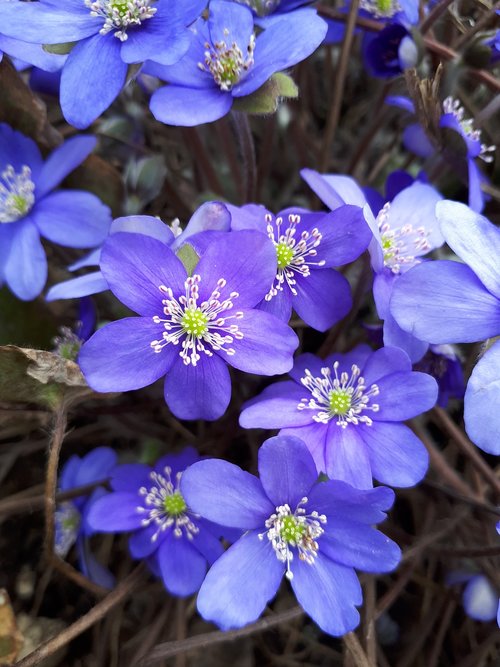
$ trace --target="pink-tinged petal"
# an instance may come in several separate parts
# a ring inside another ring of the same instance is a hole
[[[160,353],[156,353],[151,346],[151,342],[160,336],[158,324],[154,324],[150,318],[132,317],[110,323],[97,331],[82,347],[79,357],[79,364],[88,383],[95,391],[104,392],[127,391],[148,386],[166,374],[173,362],[178,352],[174,345],[166,345]]]
[[[393,423],[374,422],[371,426],[360,425],[363,441],[367,450],[373,477],[383,484],[388,484],[395,487],[410,487],[416,485],[424,477],[428,467],[428,454],[423,444],[411,430],[403,424]]]
[[[116,532],[134,530],[141,527],[142,521],[144,515],[138,511],[139,503],[139,499],[138,495],[125,492],[115,492],[106,495],[100,498],[93,503],[87,515],[87,523],[95,532]]]
[[[231,346],[235,351],[234,355],[223,355],[228,363],[242,371],[263,375],[274,375],[286,373],[293,367],[293,353],[298,346],[299,341],[293,330],[285,323],[273,316],[265,312],[257,310],[243,310],[243,318],[234,321],[243,337],[232,342]]]
[[[276,506],[288,504],[293,511],[303,498],[307,496],[318,476],[314,461],[304,442],[297,437],[280,435],[266,440],[258,451],[258,466],[260,479],[265,492],[269,498]]]
[[[424,373],[416,372],[397,372],[380,378],[376,383],[379,389],[379,394],[371,399],[370,404],[379,404],[379,410],[370,414],[374,421],[403,421],[414,417],[432,408],[436,403],[438,392],[438,385],[434,378]]]
[[[326,464],[326,472],[329,478],[346,482],[359,489],[368,489],[373,487],[372,474],[368,452],[361,435],[356,425],[349,424],[346,428],[339,426],[336,421],[331,421],[328,427],[325,458]]]
[[[165,588],[173,594],[182,597],[191,595],[198,590],[204,579],[207,567],[207,561],[195,547],[184,537],[177,538],[171,530],[159,547],[157,558]]]
[[[436,206],[436,214],[447,243],[456,254],[470,267],[490,292],[500,299],[500,230],[488,220],[461,203],[450,201],[443,201]]]
[[[194,368],[192,364],[186,365],[179,356],[180,346],[166,345],[174,348],[177,357],[165,380],[165,401],[174,415],[180,419],[198,419],[215,420],[223,415],[229,404],[231,393],[231,382],[229,372],[225,361],[216,354],[207,357],[202,351],[200,360]]]
[[[142,234],[128,233],[116,233],[109,237],[103,248],[101,256],[101,270],[111,290],[123,303],[140,315],[148,316],[163,315],[162,301],[164,296],[159,287],[163,285],[172,289],[175,296],[185,293],[184,282],[188,276],[181,262],[165,244],[158,240]],[[156,338],[162,337],[160,332]]]
[[[296,557],[292,562],[293,577],[291,584],[298,601],[305,611],[324,632],[336,636],[340,636],[355,629],[359,623],[360,618],[355,606],[362,604],[362,593],[359,581],[353,569],[335,563],[327,557],[322,555],[320,546],[320,553],[312,566]]]
[[[210,459],[197,462],[188,468],[183,474],[181,481],[181,491],[189,507],[195,512],[212,522],[231,528],[240,528],[246,530],[262,527],[269,516],[274,512],[275,508],[264,492],[261,482],[254,476],[235,465],[223,460]]]
[[[197,603],[198,611],[205,620],[213,622],[223,630],[241,627],[256,620],[261,614],[269,600],[275,596],[284,572],[284,564],[279,561],[270,543],[266,538],[260,540],[258,531],[252,531],[241,538],[217,560],[209,571],[199,593]]]

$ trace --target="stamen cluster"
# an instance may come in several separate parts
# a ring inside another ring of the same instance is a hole
[[[175,477],[175,487],[171,477],[172,471],[171,467],[167,466],[163,470],[163,475],[153,470],[149,475],[153,483],[149,488],[143,487],[139,488],[139,494],[144,497],[143,505],[137,507],[138,512],[147,516],[141,522],[144,527],[154,524],[158,528],[151,538],[151,542],[156,542],[160,534],[173,526],[173,533],[176,538],[182,538],[183,532],[188,540],[192,540],[199,531],[199,529],[189,516],[187,506],[179,489],[182,472],[178,472]]]
[[[314,377],[308,369],[305,370],[305,376],[301,378],[301,382],[310,392],[313,398],[303,398],[296,408],[300,410],[309,409],[319,411],[313,417],[314,421],[325,424],[336,418],[338,426],[346,428],[349,423],[356,425],[362,423],[369,426],[373,423],[370,417],[361,413],[367,411],[378,412],[379,404],[370,404],[370,399],[379,394],[379,388],[375,383],[367,390],[364,378],[360,375],[361,371],[354,363],[351,367],[351,375],[345,372],[338,375],[339,361],[333,364],[334,378],[329,367],[321,368],[321,377]]]
[[[7,165],[5,169],[0,173],[0,223],[7,223],[14,222],[25,216],[31,209],[35,201],[35,185],[31,179],[31,169],[25,165],[22,167],[20,172],[15,172],[13,165]]]
[[[316,510],[308,515],[302,506],[309,502],[306,496],[298,504],[293,514],[288,504],[276,507],[276,511],[265,521],[266,532],[259,534],[259,539],[263,540],[265,536],[270,541],[278,560],[286,564],[286,571],[285,575],[290,581],[293,577],[290,564],[294,557],[293,549],[297,549],[299,559],[311,565],[313,565],[319,549],[317,539],[325,532],[321,525],[327,523],[326,515],[320,515]]]
[[[243,318],[241,310],[230,316],[222,315],[233,308],[233,300],[239,296],[238,292],[231,292],[228,298],[220,301],[221,291],[225,286],[227,281],[222,278],[218,280],[217,285],[207,300],[198,305],[200,276],[196,274],[185,280],[185,293],[176,300],[171,288],[162,285],[158,288],[167,297],[162,301],[164,318],[155,315],[152,320],[158,324],[162,324],[165,329],[161,339],[152,341],[151,346],[157,354],[168,344],[181,345],[180,356],[185,364],[195,367],[200,359],[200,352],[213,357],[213,351],[223,350],[229,356],[236,354],[234,348],[226,347],[236,339],[240,340],[244,337],[237,324],[226,324],[230,320]]]
[[[465,111],[458,100],[450,96],[443,101],[443,111],[447,114],[453,114],[460,125],[462,130],[466,136],[474,141],[481,142],[481,130],[474,128],[474,123],[473,119],[465,117]],[[487,163],[491,163],[494,159],[492,153],[494,153],[497,148],[493,145],[488,145],[481,143],[480,149],[480,153],[478,157]]]
[[[388,215],[390,208],[390,203],[386,203],[377,216],[377,222],[381,238],[384,262],[384,266],[388,268],[395,274],[400,274],[402,264],[414,264],[419,262],[413,253],[424,254],[432,249],[428,241],[429,231],[422,226],[415,229],[411,223],[405,224],[397,229],[392,229],[388,221]]]
[[[208,42],[205,43],[205,55],[204,63],[198,63],[198,67],[202,70],[210,73],[216,83],[222,91],[230,91],[235,84],[239,82],[245,72],[247,72],[254,64],[253,54],[255,47],[255,36],[252,35],[246,50],[246,58],[237,43],[233,41],[229,47],[224,40],[215,42],[213,46]],[[225,28],[224,33],[229,36],[229,31]]]
[[[104,18],[104,22],[103,26],[99,32],[103,35],[115,30],[114,36],[123,42],[128,39],[127,30],[130,26],[138,26],[145,20],[150,19],[156,13],[157,9],[151,5],[156,0],[84,0],[85,6],[89,8],[92,16],[99,16]]]
[[[376,18],[381,18],[386,19],[391,18],[401,10],[400,3],[396,0],[360,0],[360,8],[370,13]]]
[[[272,218],[271,214],[266,214],[267,232],[269,237],[275,245],[278,263],[278,270],[272,287],[265,297],[265,301],[270,301],[278,292],[283,290],[283,286],[286,282],[293,295],[297,296],[295,273],[299,273],[303,277],[308,277],[310,273],[310,266],[323,266],[325,261],[314,262],[307,258],[317,257],[317,248],[320,244],[323,236],[316,227],[310,231],[303,231],[298,241],[296,237],[297,227],[301,221],[301,216],[297,214],[289,214],[287,219],[288,225],[283,234],[281,228],[284,222],[281,216],[276,218],[277,234],[272,223]]]

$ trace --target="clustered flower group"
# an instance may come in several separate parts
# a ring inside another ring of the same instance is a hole
[[[69,269],[96,269],[50,287],[47,300],[86,297],[109,290],[122,315],[78,339],[78,363],[89,386],[98,393],[140,390],[162,379],[165,403],[176,419],[215,421],[233,409],[243,429],[280,430],[264,440],[258,452],[258,477],[228,461],[202,456],[191,446],[163,456],[154,463],[122,463],[108,446],[67,460],[58,479],[61,492],[93,483],[94,491],[57,505],[54,549],[63,559],[75,543],[82,573],[103,587],[114,587],[114,577],[91,552],[91,537],[98,533],[128,533],[131,557],[144,560],[172,595],[196,594],[199,613],[226,631],[257,620],[286,578],[303,610],[327,633],[340,636],[358,626],[362,592],[356,571],[387,574],[399,565],[401,549],[376,528],[394,502],[392,487],[410,487],[421,481],[428,468],[428,451],[407,422],[453,397],[464,398],[465,428],[473,443],[489,454],[500,455],[500,254],[500,229],[480,214],[485,204],[477,158],[489,162],[493,153],[458,103],[447,97],[437,126],[453,131],[465,145],[470,205],[445,199],[425,175],[395,171],[387,178],[385,194],[361,187],[354,177],[303,169],[301,175],[328,210],[319,212],[296,205],[274,213],[259,203],[204,202],[183,230],[148,215],[130,215],[112,220],[111,211],[93,193],[58,187],[90,154],[97,143],[93,135],[73,135],[44,158],[35,141],[4,123],[0,124],[0,280],[22,301],[39,297],[47,281],[47,255],[41,241],[92,251]],[[0,49],[15,57],[21,48],[30,64],[60,72],[60,104],[65,120],[78,129],[86,129],[113,103],[129,80],[154,81],[149,107],[156,120],[169,125],[196,126],[245,109],[275,76],[305,59],[342,28],[319,17],[305,1],[157,0],[0,0]],[[363,35],[363,54],[375,76],[394,76],[418,57],[409,29],[418,22],[418,3],[361,1],[361,15],[384,24],[377,37]],[[330,334],[347,327],[369,290],[372,277],[373,315],[381,324],[351,345]],[[485,342],[465,388],[456,344]],[[414,123],[404,131],[405,145],[422,157],[435,154],[437,148]],[[290,375],[277,381],[262,380],[252,396],[240,391],[241,373],[267,377]],[[313,354],[302,336],[303,325],[329,338],[319,354]],[[367,281],[359,294],[352,294],[350,283],[365,251]],[[484,577],[467,578],[466,599],[485,589]],[[476,611],[476,618],[494,618],[498,600],[490,586],[487,612]],[[399,96],[385,101],[413,114],[414,103]],[[446,245],[450,252],[436,260],[432,253]]]

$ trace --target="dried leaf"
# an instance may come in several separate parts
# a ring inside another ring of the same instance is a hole
[[[9,597],[5,589],[0,589],[0,665],[6,667],[14,664],[16,661],[23,644],[23,638],[17,627],[16,621]]]

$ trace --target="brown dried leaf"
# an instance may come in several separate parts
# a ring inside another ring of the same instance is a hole
[[[23,644],[23,638],[17,627],[16,621],[9,597],[5,589],[0,589],[0,666],[12,666],[16,661]]]

